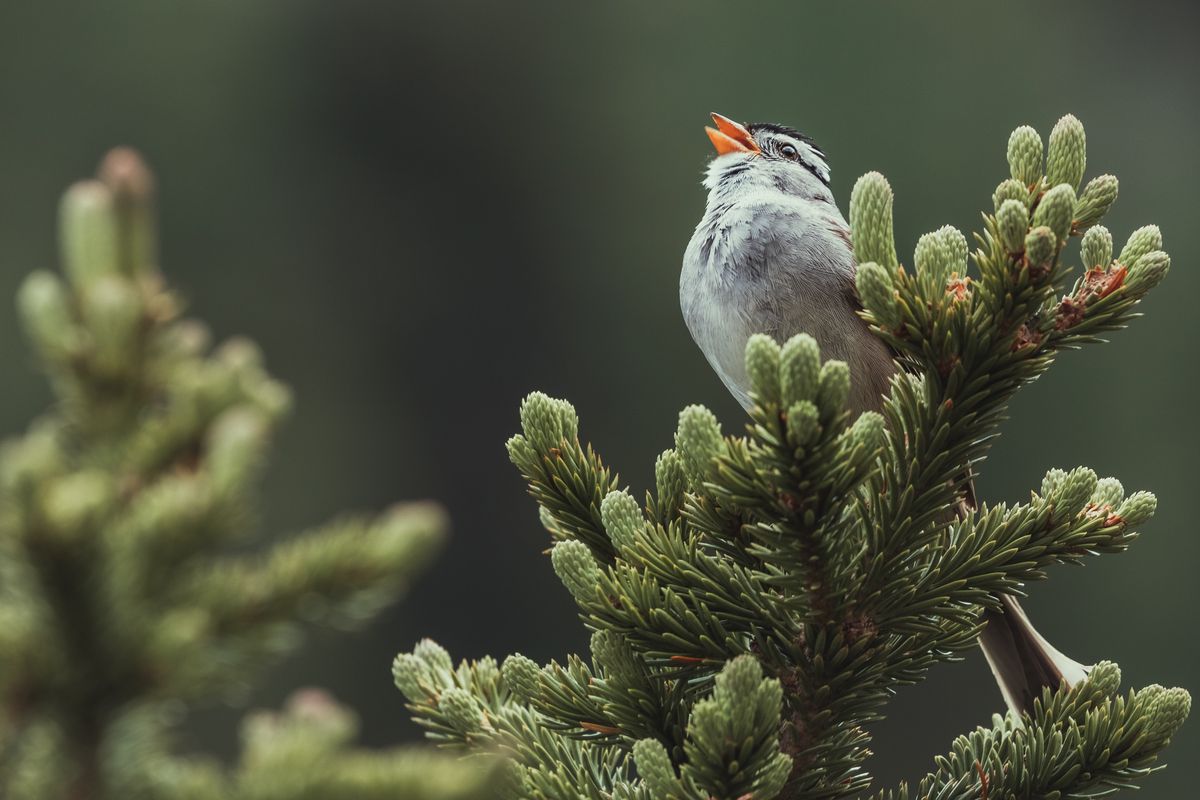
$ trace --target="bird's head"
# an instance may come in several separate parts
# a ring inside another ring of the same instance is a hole
[[[744,125],[714,112],[712,117],[716,126],[705,129],[717,153],[709,166],[705,186],[718,194],[737,189],[770,188],[792,195],[832,201],[829,179],[830,171],[824,154],[809,137],[794,129],[771,123],[751,123]]]

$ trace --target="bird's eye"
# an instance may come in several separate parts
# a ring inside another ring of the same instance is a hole
[[[799,156],[798,150],[791,144],[785,143],[778,149],[781,156],[789,160],[798,160]]]

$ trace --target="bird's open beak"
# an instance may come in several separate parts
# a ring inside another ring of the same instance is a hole
[[[715,112],[711,114],[717,128],[706,127],[705,130],[713,145],[719,155],[738,152],[744,152],[756,154],[762,152],[748,130],[742,125]]]

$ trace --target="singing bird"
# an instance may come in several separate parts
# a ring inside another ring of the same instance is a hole
[[[708,192],[706,209],[685,251],[680,278],[680,305],[690,334],[727,388],[746,409],[751,406],[749,381],[744,366],[744,346],[753,333],[766,333],[781,343],[797,333],[808,333],[817,341],[823,356],[848,363],[852,382],[850,403],[854,413],[879,409],[897,366],[889,349],[860,318],[854,280],[855,262],[848,225],[831,191],[829,160],[811,138],[787,126],[769,123],[742,124],[714,113],[715,128],[705,128],[717,154],[709,164],[703,184]],[[1008,706],[1015,711],[1030,711],[1043,686],[1057,688],[1064,678],[1071,685],[1086,677],[1086,668],[1056,650],[1036,631],[1014,597],[1000,595],[1001,611],[986,610],[980,644]]]

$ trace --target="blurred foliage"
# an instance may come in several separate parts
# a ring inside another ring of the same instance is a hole
[[[678,263],[705,201],[699,178],[711,148],[701,132],[709,111],[788,123],[810,132],[832,159],[834,188],[845,210],[853,178],[873,168],[886,172],[899,197],[895,235],[904,242],[945,221],[967,230],[1001,161],[988,137],[1024,122],[1045,128],[1067,109],[1088,123],[1092,158],[1123,178],[1109,227],[1127,232],[1154,218],[1168,237],[1176,261],[1170,288],[1147,301],[1148,318],[1100,352],[1080,353],[1017,399],[1009,432],[990,455],[982,498],[1015,501],[1051,465],[1081,462],[1155,491],[1161,501],[1153,530],[1132,552],[1034,588],[1025,606],[1055,644],[1085,660],[1113,656],[1131,683],[1193,684],[1199,647],[1184,633],[1198,623],[1200,547],[1186,511],[1200,430],[1192,412],[1200,375],[1186,321],[1200,280],[1190,265],[1200,243],[1190,204],[1200,167],[1200,107],[1195,102],[1197,7],[1178,0],[1143,7],[1114,0],[1028,5],[763,2],[746,9],[716,2],[568,4],[353,0],[243,3],[48,0],[0,5],[0,100],[7,112],[0,158],[0,297],[11,297],[28,268],[51,264],[56,193],[114,143],[133,143],[151,156],[162,180],[164,246],[174,281],[219,333],[252,335],[300,398],[264,484],[267,527],[293,529],[333,508],[380,506],[403,492],[447,502],[457,534],[409,602],[336,650],[314,647],[255,697],[274,706],[299,679],[329,685],[361,711],[365,741],[393,742],[406,713],[384,670],[398,643],[430,634],[463,655],[519,649],[541,662],[587,645],[555,578],[537,553],[541,531],[500,444],[511,431],[511,408],[531,385],[574,400],[613,463],[648,465],[670,442],[666,432],[679,407],[703,398],[729,426],[741,415],[690,340],[677,311]],[[880,778],[902,778],[958,731],[986,721],[998,698],[982,658],[970,668],[940,670],[923,687],[902,690],[877,730]],[[46,404],[11,314],[0,317],[6,398],[0,429],[15,432]],[[1160,775],[1143,797],[1177,797],[1191,786],[1184,769]],[[224,719],[210,717],[205,743],[232,754]],[[1177,762],[1199,753],[1200,735],[1185,729],[1172,745]],[[648,468],[621,476],[639,489],[654,482]]]
[[[375,518],[346,518],[257,552],[234,554],[229,546],[253,541],[258,477],[273,429],[290,404],[289,391],[266,374],[259,351],[249,340],[231,339],[210,352],[210,337],[204,325],[181,317],[180,303],[158,273],[153,177],[134,151],[119,148],[106,155],[97,179],[77,183],[64,194],[59,215],[64,279],[45,269],[30,274],[17,294],[19,315],[54,388],[55,406],[0,449],[0,795],[16,800],[281,798],[477,797],[488,773],[427,753],[374,753],[346,748],[356,729],[354,717],[321,692],[298,693],[282,716],[259,714],[246,721],[244,755],[232,775],[208,758],[180,755],[170,746],[181,709],[207,699],[243,693],[266,663],[295,648],[303,621],[347,625],[366,620],[397,595],[443,539],[445,516],[431,504],[399,506]]]

